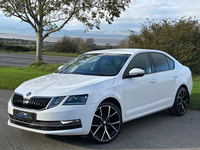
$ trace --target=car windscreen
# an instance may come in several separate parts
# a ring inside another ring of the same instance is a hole
[[[89,54],[83,54],[76,58],[72,60],[66,64],[59,70],[55,73],[72,74],[93,75],[102,76],[112,76],[117,75],[129,57],[131,55],[127,54],[109,54],[95,53],[91,53]]]

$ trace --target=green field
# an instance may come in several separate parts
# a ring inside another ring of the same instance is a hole
[[[33,78],[47,74],[48,74],[55,71],[59,65],[54,65],[44,64],[40,66],[38,66],[34,64],[33,64],[28,67],[24,68],[20,67],[0,67],[0,89],[6,89],[13,90],[17,87],[23,82]],[[194,79],[192,95],[191,96],[189,108],[195,110],[200,110],[200,79],[199,77],[195,77]],[[47,71],[44,71],[45,70]]]

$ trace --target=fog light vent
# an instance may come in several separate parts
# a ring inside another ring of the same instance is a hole
[[[75,119],[77,120],[66,120],[60,122],[63,124],[72,124],[81,123],[81,120],[79,119]]]

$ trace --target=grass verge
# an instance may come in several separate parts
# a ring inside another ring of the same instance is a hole
[[[51,73],[57,70],[57,69],[60,65],[59,64],[53,65],[48,64],[44,63],[40,63],[40,64],[37,63],[33,63],[29,65],[30,66],[25,68],[21,67],[0,67],[0,89],[6,89],[13,90],[17,87],[23,82],[33,78]],[[193,89],[190,101],[189,109],[198,110],[200,110],[200,77],[195,77],[194,80],[193,85]]]
[[[47,74],[51,73],[47,71],[36,70],[28,67],[24,68],[20,67],[0,67],[0,89],[6,89],[13,90],[19,86],[23,82],[33,78]]]
[[[50,64],[43,62],[36,62],[38,63],[35,62],[33,63],[32,63],[27,67],[29,68],[42,71],[50,72],[54,72],[59,69],[57,68],[61,66],[64,64]]]
[[[193,86],[192,95],[191,93],[189,108],[195,110],[200,110],[200,77],[195,77],[193,82]]]

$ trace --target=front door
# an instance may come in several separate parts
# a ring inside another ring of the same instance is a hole
[[[147,112],[151,110],[156,108],[157,94],[157,78],[155,74],[156,73],[152,73],[152,70],[148,55],[147,53],[143,53],[135,56],[130,63],[126,70],[125,74],[127,74],[131,69],[135,68],[139,68],[144,70],[145,71],[145,75],[141,77],[126,78],[123,80],[125,88],[126,102],[126,118],[135,116],[140,115],[145,112]]]

